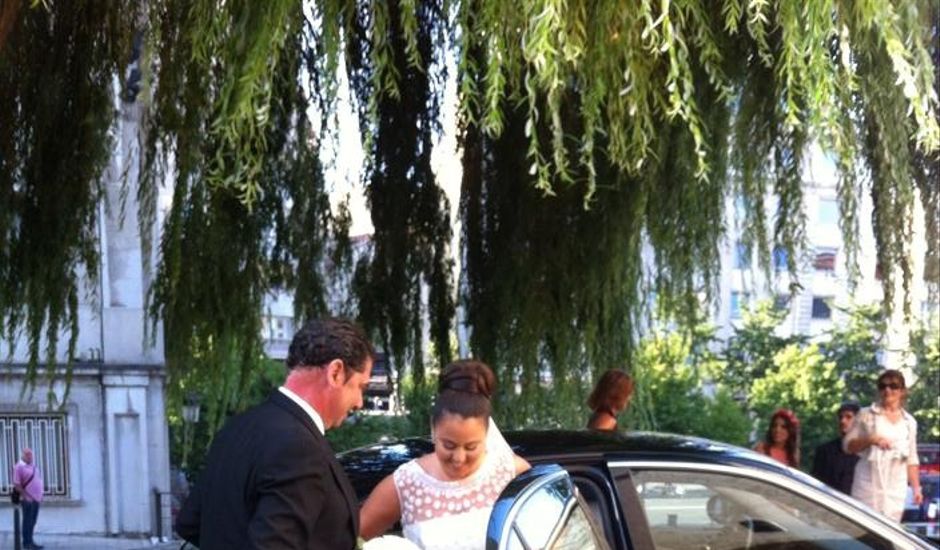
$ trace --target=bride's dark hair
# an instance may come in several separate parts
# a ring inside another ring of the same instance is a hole
[[[445,413],[458,415],[464,418],[481,418],[488,420],[491,413],[491,405],[490,398],[496,386],[496,377],[490,368],[483,362],[469,359],[455,361],[446,366],[440,374],[438,388],[438,394],[432,409],[432,423],[436,425]]]

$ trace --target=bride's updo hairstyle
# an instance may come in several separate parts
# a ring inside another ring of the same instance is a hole
[[[491,369],[485,363],[475,360],[467,359],[453,362],[446,366],[440,374],[438,388],[438,394],[432,409],[432,423],[436,425],[445,414],[455,414],[465,418],[481,418],[488,421],[491,411],[491,405],[490,398],[496,386],[496,378]]]

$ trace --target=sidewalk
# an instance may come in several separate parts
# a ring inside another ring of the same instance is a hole
[[[150,539],[75,535],[59,535],[37,532],[34,539],[47,550],[95,550],[99,549],[108,550],[177,550],[183,541],[160,542],[152,543]],[[9,531],[0,533],[0,550],[10,550],[14,548],[13,534]]]

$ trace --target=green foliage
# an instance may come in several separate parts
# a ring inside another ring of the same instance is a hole
[[[436,377],[430,377],[421,382],[417,382],[414,377],[408,376],[402,382],[398,389],[410,423],[410,431],[417,435],[426,435],[430,434],[431,415],[437,384]]]
[[[916,359],[916,363],[913,369],[916,380],[910,387],[906,408],[914,415],[918,422],[918,437],[921,441],[935,443],[940,439],[940,326],[936,326],[937,320],[933,318],[932,323],[926,324],[914,333],[912,340],[913,353]]]
[[[368,159],[364,174],[374,230],[371,253],[357,265],[354,284],[359,303],[359,318],[368,330],[375,334],[402,378],[408,366],[418,385],[423,384],[424,366],[423,334],[426,319],[438,364],[446,364],[450,359],[450,339],[455,309],[453,297],[453,263],[450,256],[451,231],[448,202],[430,166],[434,134],[440,123],[438,119],[443,68],[435,57],[433,42],[443,30],[440,1],[418,2],[397,1],[372,3],[376,11],[356,11],[350,22],[349,47],[356,53],[350,57],[351,84],[359,100],[361,129]]]
[[[828,341],[821,345],[821,349],[826,358],[836,364],[836,369],[841,374],[846,386],[845,398],[854,400],[860,403],[866,403],[872,398],[876,379],[882,369],[877,360],[879,352],[883,348],[885,329],[885,320],[882,309],[876,304],[851,307],[846,311],[847,315],[845,321],[828,332]]]
[[[598,174],[613,184],[597,191],[597,207],[584,211],[582,186],[560,189],[552,196],[545,196],[536,187],[525,158],[518,153],[527,147],[525,110],[520,108],[504,116],[504,130],[497,139],[488,137],[477,127],[467,127],[463,139],[464,168],[460,209],[464,244],[463,283],[460,293],[470,331],[471,353],[493,366],[500,381],[497,410],[504,415],[507,429],[540,423],[551,426],[583,426],[586,418],[584,405],[595,373],[627,364],[640,302],[641,231],[649,185],[641,181],[627,182],[609,166],[599,166]]]
[[[629,428],[652,430],[700,436],[739,445],[746,445],[750,429],[750,422],[740,404],[733,399],[731,390],[721,384],[711,384],[714,396],[705,396],[703,381],[709,379],[706,373],[721,372],[724,368],[724,362],[707,350],[705,345],[710,337],[710,330],[701,326],[694,336],[677,331],[657,330],[638,344],[633,371],[637,385],[634,405],[628,412]]]
[[[734,391],[745,395],[749,392],[752,382],[763,377],[774,368],[774,358],[779,351],[793,344],[799,344],[803,339],[799,336],[782,337],[777,334],[777,329],[786,317],[786,312],[776,309],[772,301],[760,301],[752,308],[743,312],[742,325],[735,329],[734,335],[730,338],[724,350],[724,358],[727,366],[720,374],[720,380]]]
[[[715,440],[729,443],[740,446],[747,446],[752,427],[752,423],[746,412],[742,408],[742,404],[735,400],[731,392],[726,388],[719,388],[716,394],[706,405],[705,409],[704,430],[700,435]]]
[[[252,381],[265,366],[261,343],[261,318],[264,295],[274,287],[296,289],[299,320],[327,312],[324,296],[327,257],[338,258],[329,248],[342,249],[348,220],[331,216],[328,196],[307,109],[318,90],[302,88],[296,77],[305,65],[302,9],[299,5],[283,2],[259,19],[255,3],[226,3],[221,13],[213,13],[214,2],[149,2],[154,28],[147,41],[155,73],[147,118],[149,131],[144,149],[145,176],[138,191],[142,204],[151,204],[158,179],[166,173],[173,185],[173,201],[162,232],[161,259],[148,301],[153,320],[163,320],[171,405],[178,405],[182,394],[193,391],[202,394],[211,433],[228,414],[250,405]],[[141,233],[146,236],[151,219],[143,215]],[[285,27],[274,32],[271,25]]]
[[[60,334],[67,336],[64,372],[68,390],[78,334],[79,302],[86,295],[97,301],[96,283],[99,267],[98,226],[103,190],[100,182],[111,153],[110,131],[115,118],[114,75],[122,74],[130,55],[131,29],[139,14],[137,3],[119,1],[107,3],[77,0],[30,7],[20,2],[4,2],[0,10],[0,335],[9,345],[10,355],[19,336],[24,336],[28,345],[28,385],[35,384],[38,365],[44,361],[49,367],[49,398],[56,375],[56,360]],[[88,286],[79,284],[84,275]]]
[[[429,166],[447,56],[456,54],[463,153],[461,288],[473,353],[497,367],[503,388],[499,406],[514,425],[527,425],[544,412],[557,425],[572,423],[592,373],[630,362],[648,291],[656,292],[662,310],[690,328],[700,299],[715,294],[724,199],[732,193],[743,196],[745,243],[767,263],[772,244],[787,250],[792,288],[798,289],[796,258],[805,238],[802,166],[808,144],[818,142],[837,159],[842,230],[850,263],[857,250],[857,197],[871,190],[875,209],[873,223],[888,309],[899,280],[907,307],[913,273],[910,242],[916,190],[927,214],[928,259],[938,258],[936,177],[940,134],[937,119],[937,6],[927,0],[783,2],[727,0],[628,1],[494,0],[335,0],[258,2],[155,0],[146,3],[146,15],[126,3],[44,2],[0,11],[0,315],[9,341],[25,330],[34,367],[41,357],[40,340],[45,334],[50,365],[61,328],[76,342],[79,276],[97,277],[95,227],[114,111],[111,82],[125,70],[132,35],[145,32],[143,104],[146,109],[143,179],[138,190],[143,235],[151,235],[157,188],[166,178],[174,185],[150,310],[165,328],[171,388],[206,388],[213,420],[242,405],[247,381],[260,362],[259,321],[263,294],[273,288],[296,289],[301,318],[327,312],[325,258],[349,259],[348,218],[332,219],[318,157],[319,140],[332,137],[339,66],[344,63],[359,108],[367,158],[365,181],[376,232],[370,257],[357,272],[358,315],[402,369],[407,365],[421,381],[425,316],[439,361],[446,362],[454,315],[448,206]],[[556,407],[546,381],[559,388],[570,408]],[[647,244],[655,257],[649,273],[642,270]],[[308,117],[315,109],[323,117],[317,133]],[[736,358],[738,378],[754,374]],[[926,272],[931,283],[940,283],[940,269]]]

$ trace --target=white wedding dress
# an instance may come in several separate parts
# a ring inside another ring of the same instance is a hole
[[[486,533],[490,514],[498,496],[515,475],[514,455],[491,420],[487,438],[487,454],[478,470],[466,478],[455,481],[442,481],[431,476],[414,460],[404,464],[397,469],[393,476],[402,511],[401,521],[404,537],[425,550],[451,549],[458,550],[481,550],[485,549]]]

